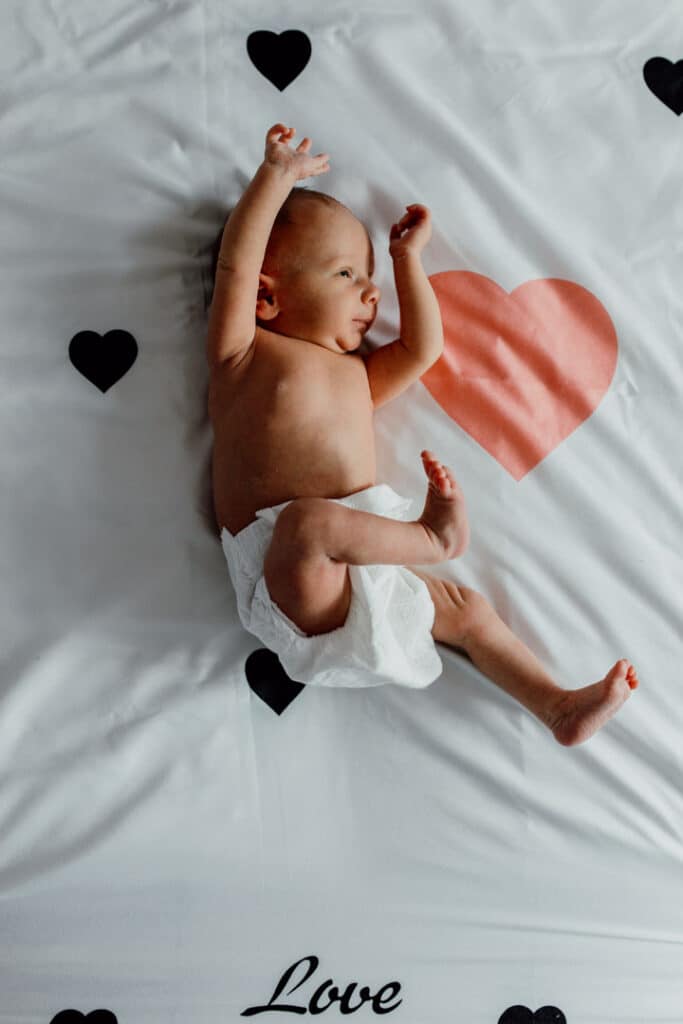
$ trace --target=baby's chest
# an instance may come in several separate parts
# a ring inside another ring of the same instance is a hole
[[[309,443],[347,439],[357,441],[372,429],[372,404],[365,366],[361,358],[349,356],[333,360],[334,367],[303,361],[277,366],[253,363],[246,374],[214,380],[210,392],[210,411],[217,443],[234,446],[246,432],[255,441],[261,440],[273,448],[276,438],[290,444],[298,437],[304,436]]]
[[[285,436],[290,436],[294,433],[305,435],[308,442],[342,443],[343,439],[356,440],[372,428],[372,407],[369,390],[360,376],[355,374],[333,379],[326,377],[317,380],[309,375],[300,374],[284,377],[276,382],[270,395],[267,406],[262,405],[262,395],[258,400],[258,417]]]
[[[272,410],[295,419],[318,420],[361,417],[371,409],[371,398],[365,365],[360,357],[351,355],[336,357],[327,355],[323,358],[292,361],[264,369],[260,380],[256,366],[253,381],[253,403],[264,403]]]

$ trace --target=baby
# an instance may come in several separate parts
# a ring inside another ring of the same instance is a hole
[[[452,471],[426,449],[420,453],[428,483],[424,510],[416,521],[403,518],[411,502],[377,481],[372,412],[415,383],[440,357],[444,344],[440,310],[419,255],[431,237],[430,212],[424,205],[412,204],[390,231],[389,244],[400,310],[400,339],[362,355],[358,350],[376,315],[381,292],[374,282],[374,252],[366,227],[341,203],[322,193],[294,187],[295,182],[329,171],[329,154],[312,155],[309,137],[290,149],[295,130],[278,123],[266,133],[265,158],[222,230],[208,330],[209,410],[215,436],[212,471],[215,511],[242,624],[277,654],[291,679],[322,686],[429,685],[443,670],[434,641],[454,648],[546,725],[563,746],[583,742],[612,717],[639,682],[630,662],[620,659],[600,682],[570,691],[558,686],[523,642],[514,635],[483,596],[469,588],[409,567],[452,560],[464,554],[470,537],[464,497]]]

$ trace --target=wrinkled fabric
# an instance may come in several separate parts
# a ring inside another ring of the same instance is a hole
[[[348,565],[353,596],[344,626],[323,634],[308,636],[271,600],[263,574],[263,563],[278,515],[290,501],[256,512],[256,520],[234,536],[224,527],[220,536],[237,600],[238,612],[243,626],[277,654],[285,670],[292,680],[312,685],[330,687],[370,687],[389,683],[416,688],[426,687],[441,674],[443,666],[430,632],[434,621],[435,609],[426,583],[407,568],[394,565]],[[380,484],[342,499],[329,499],[348,507],[401,520],[411,501],[400,496],[387,485]]]

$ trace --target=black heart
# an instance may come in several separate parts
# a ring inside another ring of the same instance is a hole
[[[67,1009],[59,1012],[51,1021],[50,1024],[80,1024],[85,1021],[89,1024],[118,1024],[117,1017],[111,1011],[104,1009],[96,1009],[85,1015],[78,1011],[71,1009]]]
[[[311,43],[306,33],[298,30],[286,30],[279,34],[265,30],[251,32],[247,39],[247,49],[249,57],[255,67],[273,84],[282,92],[303,70],[311,57]]]
[[[683,59],[674,63],[663,57],[653,57],[646,62],[643,68],[644,79],[648,87],[655,95],[675,113],[680,116],[683,111]]]
[[[245,671],[248,683],[253,692],[258,696],[274,711],[280,715],[299,694],[306,685],[291,680],[284,670],[276,654],[264,648],[252,652],[247,659],[245,666]]]
[[[498,1024],[566,1024],[566,1018],[562,1011],[553,1006],[545,1006],[540,1008],[534,1013],[526,1007],[521,1005],[516,1005],[507,1009],[499,1019]]]
[[[69,344],[69,358],[73,366],[84,376],[104,393],[114,384],[123,377],[137,359],[138,347],[133,335],[124,330],[110,330],[103,336],[96,332],[87,330],[76,333]]]

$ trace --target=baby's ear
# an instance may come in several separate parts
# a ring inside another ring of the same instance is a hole
[[[269,320],[275,317],[280,312],[275,286],[275,278],[260,272],[256,306],[256,316],[261,319],[265,320]]]

